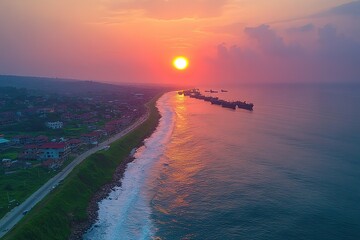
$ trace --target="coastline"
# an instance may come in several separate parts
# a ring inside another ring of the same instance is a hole
[[[54,186],[58,186],[63,179],[67,178],[70,173],[80,164],[92,155],[102,150],[110,144],[124,137],[128,134],[133,131],[142,124],[149,118],[150,111],[148,105],[152,101],[150,101],[144,105],[148,106],[146,113],[139,117],[133,124],[129,126],[125,129],[104,141],[82,153],[78,156],[61,170],[61,171],[46,182],[36,191],[29,196],[24,202],[7,213],[4,217],[0,219],[0,238],[7,234],[10,230],[16,226],[19,221],[24,217],[23,212],[32,209],[54,190]]]
[[[86,158],[64,181],[57,189],[34,207],[34,211],[30,212],[29,217],[34,217],[29,221],[28,217],[22,220],[4,239],[49,239],[56,234],[58,239],[81,239],[84,233],[94,224],[97,219],[98,213],[98,202],[107,197],[114,187],[121,185],[121,180],[126,169],[127,164],[135,159],[129,155],[132,149],[137,148],[143,145],[143,141],[155,131],[159,123],[160,114],[156,106],[156,101],[163,95],[161,94],[146,104],[148,112],[135,122],[143,122],[135,127],[127,129],[126,133],[119,137],[119,134],[114,136],[102,143],[111,145],[110,149],[106,151],[97,152]],[[63,209],[56,207],[65,203],[70,204]],[[78,202],[71,203],[74,199],[79,197]],[[46,229],[51,230],[45,233],[41,230]],[[86,185],[79,188],[75,185]],[[62,226],[57,224],[61,222]],[[76,193],[74,197],[74,189]]]
[[[71,230],[71,235],[69,236],[69,240],[78,240],[82,239],[83,235],[91,228],[98,218],[99,202],[108,197],[111,192],[116,187],[120,187],[122,184],[122,179],[126,170],[128,163],[129,163],[135,160],[135,158],[129,155],[125,159],[124,158],[116,168],[115,172],[114,172],[112,180],[101,187],[93,196],[89,203],[87,210],[88,219],[82,223],[76,222],[72,223]],[[155,131],[157,126],[158,126],[160,117],[157,118],[157,123],[155,127],[151,132],[151,133],[146,136],[144,136],[141,142],[135,149],[143,146],[143,141],[148,137]],[[141,121],[141,118],[145,118],[145,121],[149,119],[151,114],[148,106],[147,114],[136,121]],[[117,137],[116,135],[111,139],[107,141],[113,142],[121,139],[123,137]],[[155,107],[157,100],[162,96],[157,97],[153,103]]]
[[[126,170],[127,164],[131,162],[136,158],[129,156],[122,161],[116,169],[112,180],[108,183],[101,187],[101,189],[97,192],[95,194],[91,200],[87,209],[88,218],[86,221],[79,223],[73,223],[71,233],[69,240],[77,240],[82,239],[83,235],[95,224],[98,217],[99,206],[98,203],[104,199],[108,197],[111,192],[116,187],[120,187],[122,184],[122,179]]]

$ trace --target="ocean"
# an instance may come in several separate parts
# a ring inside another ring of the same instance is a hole
[[[99,219],[85,235],[84,239],[110,240],[115,239],[254,239],[258,240],[287,239],[360,239],[360,86],[340,84],[300,84],[294,85],[270,84],[226,88],[229,92],[212,94],[226,100],[245,100],[255,104],[253,111],[239,109],[233,110],[220,107],[201,100],[181,96],[174,92],[167,93],[156,102],[162,116],[157,130],[145,141],[145,145],[137,150],[134,161],[128,165],[121,186],[115,189],[110,196],[99,203]]]

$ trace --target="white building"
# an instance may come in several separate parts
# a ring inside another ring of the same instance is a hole
[[[40,159],[61,159],[66,157],[70,152],[70,147],[64,143],[46,143],[39,147],[39,155]]]
[[[61,129],[63,126],[63,122],[57,121],[55,122],[47,122],[46,125],[48,128],[55,129]]]

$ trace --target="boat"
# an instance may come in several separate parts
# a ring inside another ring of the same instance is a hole
[[[235,110],[236,108],[236,103],[232,102],[229,102],[225,101],[220,105],[225,108],[230,108]]]
[[[218,100],[218,97],[205,96],[203,100],[206,101],[210,102],[214,100]]]
[[[221,104],[225,101],[218,99],[213,99],[209,102],[211,102],[211,104],[218,105],[223,105]]]
[[[254,104],[250,103],[246,103],[246,101],[242,102],[243,101],[237,101],[236,104],[238,108],[240,108],[252,111],[253,109]]]
[[[191,89],[189,90],[179,91],[178,94],[184,93],[184,96],[188,96],[192,98],[203,100],[215,105],[220,105],[225,108],[236,109],[236,107],[252,111],[255,104],[251,103],[247,103],[246,101],[227,101],[217,98],[219,97],[206,96],[201,94],[199,90],[200,89]],[[219,91],[211,90],[207,90],[204,92],[216,93]],[[221,89],[221,92],[228,92],[227,90]]]

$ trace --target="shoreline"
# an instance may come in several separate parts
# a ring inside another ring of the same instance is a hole
[[[70,173],[80,164],[92,155],[97,153],[102,150],[107,146],[112,144],[121,139],[130,133],[143,125],[149,118],[151,113],[148,105],[154,101],[155,105],[158,98],[154,97],[154,99],[145,104],[147,109],[146,113],[141,116],[132,124],[120,132],[112,136],[95,146],[87,150],[79,155],[72,161],[67,165],[57,174],[51,178],[41,186],[38,190],[33,193],[22,203],[18,206],[13,209],[0,219],[0,230],[1,228],[0,237],[1,238],[4,236],[14,228],[15,228],[17,224],[24,216],[23,211],[28,211],[35,207],[35,205],[42,201],[53,190],[53,186],[58,186],[63,179],[67,178]],[[15,218],[16,222],[13,222]]]
[[[112,180],[108,183],[101,187],[101,189],[97,192],[95,194],[92,198],[87,209],[88,220],[84,222],[78,223],[72,223],[72,227],[71,234],[68,240],[77,240],[82,239],[84,234],[95,224],[98,219],[99,213],[98,214],[99,208],[99,204],[102,200],[107,198],[112,191],[113,191],[115,187],[120,187],[122,184],[122,179],[125,173],[128,163],[132,162],[136,158],[129,156],[122,161],[116,169]]]
[[[98,219],[99,213],[99,202],[107,198],[112,191],[113,191],[115,187],[121,187],[122,183],[122,179],[125,173],[128,164],[136,159],[130,155],[123,159],[120,163],[116,168],[111,181],[102,186],[93,196],[90,201],[86,211],[87,211],[88,219],[83,222],[75,222],[71,223],[71,233],[68,239],[71,240],[78,240],[83,239],[83,235],[95,224]],[[136,121],[142,121],[144,122],[132,130],[134,130],[141,126],[141,125],[151,117],[151,110],[147,107],[148,109],[146,114]],[[158,126],[161,115],[157,120],[157,124],[151,133],[146,136],[144,136],[140,144],[137,147],[136,145],[135,150],[144,145],[144,140],[152,135]],[[120,140],[123,136],[116,138],[116,134],[115,136],[104,142],[110,141],[110,143]],[[162,95],[156,99],[153,104],[157,111],[156,102]]]
[[[107,197],[108,195],[115,186],[119,186],[127,165],[130,162],[135,159],[131,155],[132,149],[140,147],[144,144],[144,140],[153,134],[159,124],[161,116],[156,104],[157,101],[165,92],[155,97],[146,104],[147,112],[133,123],[129,128],[101,143],[98,145],[110,145],[109,150],[103,151],[97,151],[86,157],[82,163],[76,166],[70,174],[64,180],[61,184],[37,204],[31,212],[18,224],[9,232],[4,237],[4,239],[51,239],[54,235],[59,239],[82,239],[83,234],[88,230],[97,219],[98,213],[98,202]]]

